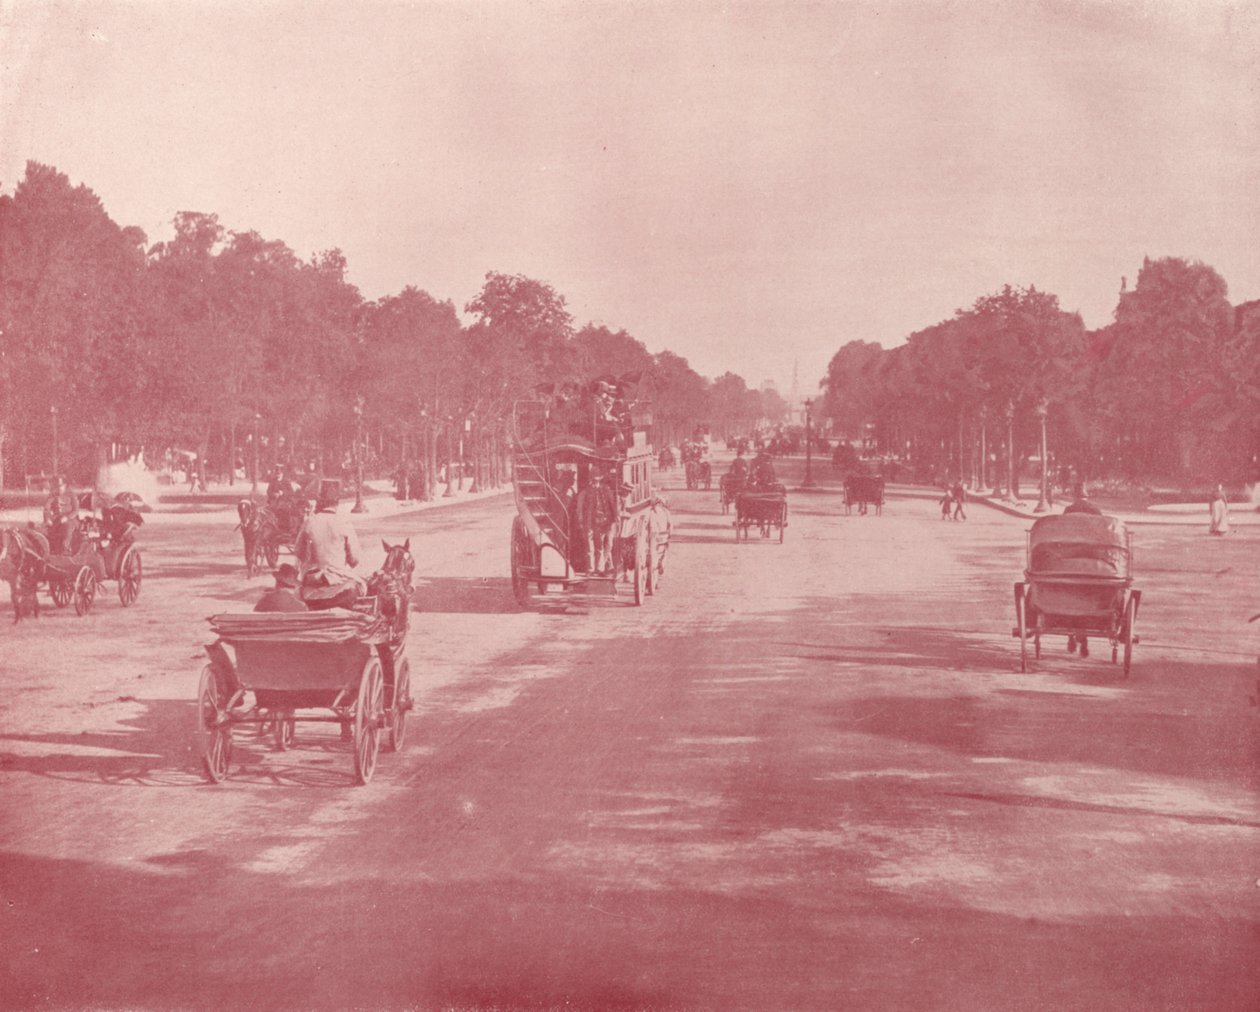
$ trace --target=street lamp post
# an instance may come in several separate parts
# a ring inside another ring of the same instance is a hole
[[[1048,473],[1046,419],[1049,405],[1043,400],[1038,403],[1036,410],[1040,425],[1040,482],[1039,499],[1034,509],[1034,513],[1042,513],[1048,511],[1047,491]]]
[[[252,443],[252,478],[251,495],[256,494],[258,490],[258,483],[260,463],[259,450],[259,429],[261,418],[260,414],[256,412],[254,416],[253,424]]]
[[[474,412],[469,415],[465,423],[474,455],[472,477],[469,489],[470,494],[480,492],[481,478],[483,464],[481,450],[481,431],[477,429],[476,438],[473,438],[473,421],[476,417]]]
[[[812,475],[812,399],[805,399],[804,404],[806,412],[805,417],[805,430],[806,452],[805,473],[802,488],[814,488],[815,484]]]
[[[50,406],[52,430],[52,473],[53,477],[57,476],[59,472],[59,468],[58,421],[58,410],[55,404]]]
[[[453,483],[452,442],[453,418],[448,415],[446,427],[446,444],[445,448],[446,454],[446,487],[442,497],[452,497],[454,494]]]
[[[356,419],[356,437],[354,450],[356,477],[356,499],[351,511],[353,513],[366,513],[366,508],[363,502],[362,494],[363,480],[362,437],[364,404],[364,398],[360,395],[355,401],[354,412]]]

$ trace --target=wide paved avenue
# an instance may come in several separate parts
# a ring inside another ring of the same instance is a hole
[[[382,752],[374,782],[354,788],[350,752],[331,725],[299,725],[293,752],[240,734],[227,783],[204,784],[193,745],[194,703],[210,613],[250,608],[268,579],[247,581],[228,516],[155,517],[141,532],[147,575],[138,605],[122,610],[109,584],[87,618],[47,606],[38,621],[0,622],[1,993],[5,1007],[183,1008],[1242,1009],[1260,1008],[1260,723],[1250,705],[1257,649],[1254,527],[1217,540],[1198,528],[1137,527],[1135,581],[1144,594],[1133,673],[1126,682],[1102,643],[1083,661],[1056,639],[1028,673],[1020,674],[1011,589],[1023,570],[1025,521],[974,505],[965,523],[942,522],[932,497],[891,497],[882,516],[846,515],[836,488],[792,495],[786,541],[737,542],[713,492],[686,492],[676,470],[664,477],[675,523],[664,583],[649,602],[553,595],[530,611],[517,608],[507,578],[511,496],[358,522],[366,545],[410,537],[418,568],[409,656],[417,700],[403,753]]]

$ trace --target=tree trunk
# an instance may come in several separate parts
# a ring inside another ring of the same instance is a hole
[[[228,457],[229,461],[228,480],[229,487],[234,487],[235,483],[236,460],[237,450],[237,433],[236,424],[232,423],[229,427],[229,444]]]

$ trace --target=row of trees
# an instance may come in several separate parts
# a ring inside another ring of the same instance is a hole
[[[776,397],[749,390],[742,378],[729,373],[710,383],[672,351],[653,353],[624,330],[575,325],[562,296],[544,281],[492,272],[465,310],[472,322],[464,324],[454,304],[413,287],[370,303],[346,279],[346,261],[337,249],[303,260],[281,242],[224,228],[214,214],[180,213],[171,240],[150,246],[142,231],[113,223],[96,195],[53,168],[31,162],[11,195],[0,196],[0,479],[58,468],[89,481],[109,456],[137,448],[182,447],[215,473],[231,474],[237,462],[265,471],[279,461],[316,462],[327,471],[360,454],[377,462],[424,461],[430,486],[440,464],[463,450],[483,480],[498,481],[512,404],[548,384],[581,383],[596,375],[635,376],[660,441],[677,441],[704,421],[726,430],[746,430],[764,416],[778,422],[787,407]]]
[[[1260,304],[1230,305],[1225,281],[1210,266],[1177,258],[1146,259],[1132,290],[1124,282],[1111,325],[1089,332],[1078,314],[1063,311],[1056,296],[1034,288],[1006,287],[939,323],[911,335],[905,344],[889,350],[861,340],[846,344],[833,356],[824,382],[824,411],[842,433],[873,437],[880,452],[910,457],[924,475],[961,476],[1018,491],[1019,461],[1038,453],[1048,431],[1051,461],[1075,475],[1145,482],[1160,480],[1256,481],[1260,432]]]

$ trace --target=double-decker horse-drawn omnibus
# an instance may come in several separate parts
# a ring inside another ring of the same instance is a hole
[[[535,591],[541,595],[552,589],[615,594],[627,583],[637,606],[660,587],[670,535],[670,515],[663,499],[653,490],[653,469],[657,459],[643,432],[625,424],[609,428],[581,409],[567,412],[541,401],[518,401],[513,412],[513,483],[517,514],[512,523],[510,554],[513,593],[522,606],[530,604]]]

